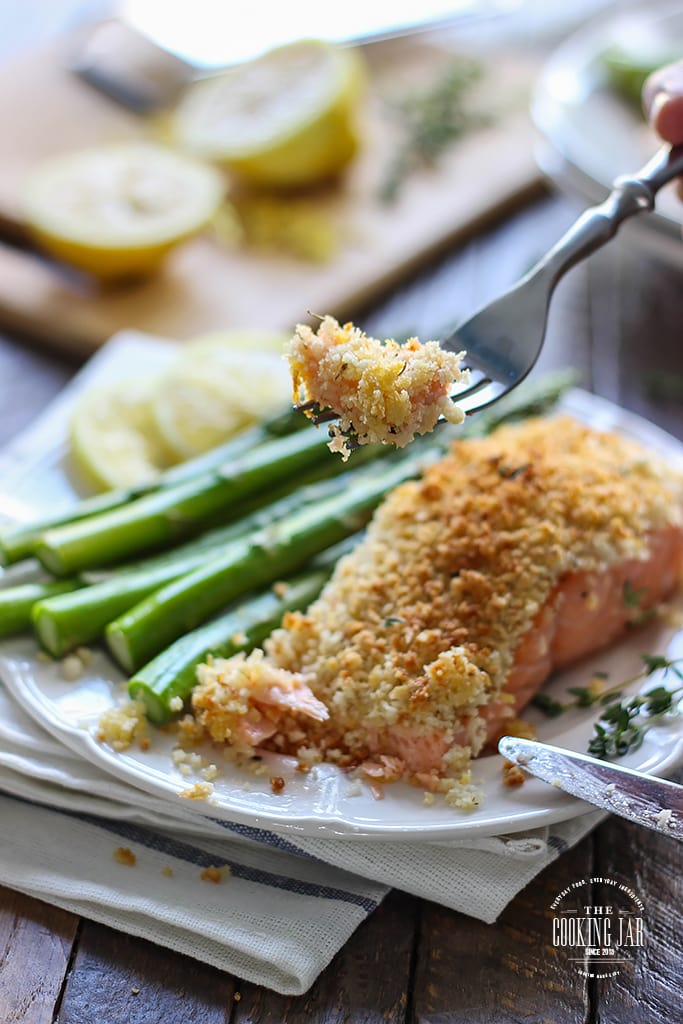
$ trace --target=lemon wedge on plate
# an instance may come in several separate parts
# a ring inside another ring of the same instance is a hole
[[[225,333],[186,344],[181,355],[161,378],[153,397],[151,409],[157,432],[178,459],[185,459],[205,451],[257,421],[284,410],[291,401],[291,383],[287,366],[281,354],[285,338],[281,337],[275,350],[242,347],[249,338],[249,332],[238,331]],[[259,337],[273,345],[272,335],[253,334],[254,342]]]
[[[83,151],[56,158],[37,167],[30,175],[25,188],[23,209],[25,221],[41,247],[57,258],[102,279],[113,279],[147,274],[156,268],[170,249],[202,228],[215,214],[223,199],[226,185],[219,171],[190,157],[152,143],[127,143]]]
[[[151,402],[158,386],[158,375],[136,379],[120,381],[87,390],[76,403],[70,421],[71,454],[78,468],[90,483],[99,490],[117,487],[127,487],[149,482],[157,476],[159,471],[170,464],[169,451],[156,430],[151,410]]]
[[[355,50],[311,38],[281,46],[210,79],[194,84],[179,105],[174,123],[178,143],[200,156],[224,164],[250,184],[274,188],[307,185],[337,174],[354,158],[359,146],[357,115],[364,77],[361,60]]]

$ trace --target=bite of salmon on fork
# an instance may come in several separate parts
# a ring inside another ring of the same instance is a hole
[[[551,673],[611,643],[675,590],[683,572],[683,477],[648,450],[616,433],[598,431],[563,415],[501,428],[486,438],[460,440],[417,481],[401,484],[379,507],[363,541],[341,561],[321,595],[306,612],[290,614],[268,640],[254,676],[253,701],[248,663],[219,659],[202,669],[192,704],[197,719],[214,741],[231,743],[230,729],[243,738],[244,732],[230,717],[239,705],[257,733],[260,713],[267,717],[269,748],[358,769],[376,782],[404,779],[444,794],[455,807],[472,807],[480,798],[470,787],[469,763],[510,726]],[[274,668],[279,688],[292,675],[289,703],[259,707],[266,662]]]
[[[585,211],[563,236],[520,281],[494,301],[486,305],[439,342],[420,343],[415,337],[403,346],[368,338],[350,323],[341,327],[330,317],[324,317],[316,334],[309,327],[298,327],[288,352],[294,385],[294,404],[317,424],[330,421],[331,447],[346,457],[352,447],[372,441],[405,445],[417,435],[430,431],[442,419],[460,423],[465,416],[491,405],[520,384],[534,367],[543,345],[550,302],[556,285],[571,268],[613,238],[622,222],[637,214],[654,210],[657,191],[683,172],[683,145],[662,147],[645,167],[633,175],[617,178],[606,201]]]
[[[400,343],[392,339],[381,341],[366,334],[351,323],[340,325],[332,316],[324,316],[316,332],[306,325],[298,325],[286,351],[292,376],[294,407],[308,414],[315,424],[330,422],[330,449],[348,457],[352,447],[369,443],[390,443],[402,448],[420,434],[430,432],[440,417],[454,423],[462,423],[465,415],[450,397],[455,382],[467,382],[468,374],[461,366],[463,354],[444,351],[436,341],[420,342],[416,337]]]

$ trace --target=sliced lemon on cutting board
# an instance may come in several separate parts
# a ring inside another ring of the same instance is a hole
[[[206,225],[215,214],[225,195],[225,182],[219,170],[190,157],[151,143],[126,143],[73,153],[46,162],[35,169],[26,182],[23,207],[25,221],[41,247],[56,258],[105,280],[143,275],[156,269],[168,251]]]
[[[284,410],[291,400],[291,384],[287,367],[281,355],[282,339],[278,351],[262,351],[240,348],[237,335],[244,337],[244,332],[237,332],[233,341],[215,337],[188,344],[180,357],[162,377],[153,397],[151,408],[156,430],[178,459],[185,459],[205,451],[259,420]]]
[[[178,143],[200,156],[226,165],[250,184],[277,188],[312,184],[338,173],[354,158],[359,146],[357,115],[364,77],[361,60],[355,50],[311,38],[279,47],[190,88],[180,104],[175,117],[175,132]]]
[[[133,380],[117,381],[107,385],[90,389],[77,401],[70,422],[71,454],[78,468],[97,489],[133,486],[153,480],[162,468],[170,464],[169,451],[157,431],[151,409],[152,399],[158,387],[158,375]]]

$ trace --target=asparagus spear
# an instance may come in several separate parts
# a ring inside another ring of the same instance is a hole
[[[71,593],[62,593],[44,600],[37,600],[32,615],[34,628],[42,646],[55,657],[60,657],[77,646],[87,644],[100,637],[108,623],[163,586],[220,556],[231,542],[250,535],[308,505],[319,502],[343,491],[361,471],[356,470],[340,474],[330,479],[311,483],[267,506],[261,507],[234,522],[187,543],[172,551],[119,571],[108,578]],[[342,465],[337,459],[324,464]]]
[[[306,419],[290,410],[284,414],[258,424],[208,452],[184,462],[164,472],[155,480],[149,483],[130,488],[111,490],[57,510],[30,522],[13,524],[0,531],[0,565],[8,565],[33,555],[36,542],[41,534],[50,529],[110,511],[150,493],[182,482],[240,457],[246,452],[269,440],[289,434],[300,429]]]
[[[391,463],[378,472],[364,474],[364,478],[342,493],[304,508],[254,535],[236,540],[217,558],[155,592],[110,624],[106,631],[107,643],[117,662],[127,671],[134,671],[183,633],[201,624],[227,604],[249,591],[269,584],[306,564],[311,557],[360,529],[367,521],[386,492],[401,482],[417,475],[426,463],[439,455],[438,447],[430,446],[418,455]]]
[[[293,478],[319,460],[329,456],[322,437],[315,431],[302,431],[267,443],[246,453],[240,458],[178,484],[164,488],[108,512],[48,530],[35,544],[35,553],[45,568],[56,575],[67,575],[92,567],[112,564],[143,551],[167,546],[184,537],[196,534],[216,520],[217,516],[232,519],[239,515],[241,501],[282,481]]]
[[[197,667],[210,654],[216,657],[229,657],[240,651],[248,651],[261,643],[281,622],[286,611],[306,608],[318,595],[338,559],[355,545],[356,538],[350,538],[351,543],[347,542],[316,558],[309,568],[288,583],[285,593],[280,598],[271,591],[261,593],[203,626],[181,637],[149,662],[133,676],[128,685],[129,697],[145,702],[147,717],[156,724],[165,724],[173,714],[172,702],[176,697],[185,702],[195,685]]]
[[[129,563],[107,568],[87,570],[80,574],[86,584],[98,583],[122,574],[150,569],[156,570],[160,566],[181,557],[199,552],[205,553],[237,535],[234,531],[242,532],[240,524],[248,517],[252,517],[250,530],[262,527],[293,508],[322,496],[325,492],[319,492],[312,485],[322,484],[332,478],[343,478],[338,487],[344,487],[353,474],[366,463],[392,453],[391,448],[379,445],[368,445],[354,453],[352,468],[348,469],[341,460],[325,458],[303,473],[283,481],[265,491],[260,491],[240,504],[240,518],[234,522],[207,531],[181,545]],[[280,504],[284,498],[290,496],[291,505]]]
[[[30,628],[31,622],[31,611],[35,604],[43,599],[66,593],[74,590],[82,584],[77,579],[67,579],[59,581],[26,583],[0,589],[0,637],[22,632]]]

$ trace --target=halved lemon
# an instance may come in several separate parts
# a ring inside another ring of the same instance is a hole
[[[152,413],[157,431],[178,459],[184,459],[208,450],[258,420],[283,411],[291,400],[291,384],[287,367],[280,351],[269,351],[241,348],[246,333],[235,331],[234,340],[226,340],[226,335],[186,344],[182,355],[161,378],[152,401]]]
[[[180,144],[202,157],[224,164],[251,184],[277,188],[312,184],[340,172],[353,158],[359,147],[357,112],[364,77],[361,60],[355,50],[311,38],[279,47],[190,88],[179,106],[175,121],[176,136]]]
[[[27,181],[24,197],[24,218],[40,245],[57,258],[102,279],[112,279],[146,274],[155,269],[170,249],[202,228],[214,216],[225,195],[225,182],[219,170],[190,157],[151,143],[127,143],[74,153],[48,161],[34,170]]]
[[[158,386],[158,375],[116,382],[88,390],[76,404],[70,422],[71,454],[78,468],[92,485],[99,489],[132,486],[152,481],[163,468],[170,464],[170,453],[157,431],[151,409],[151,403]]]

